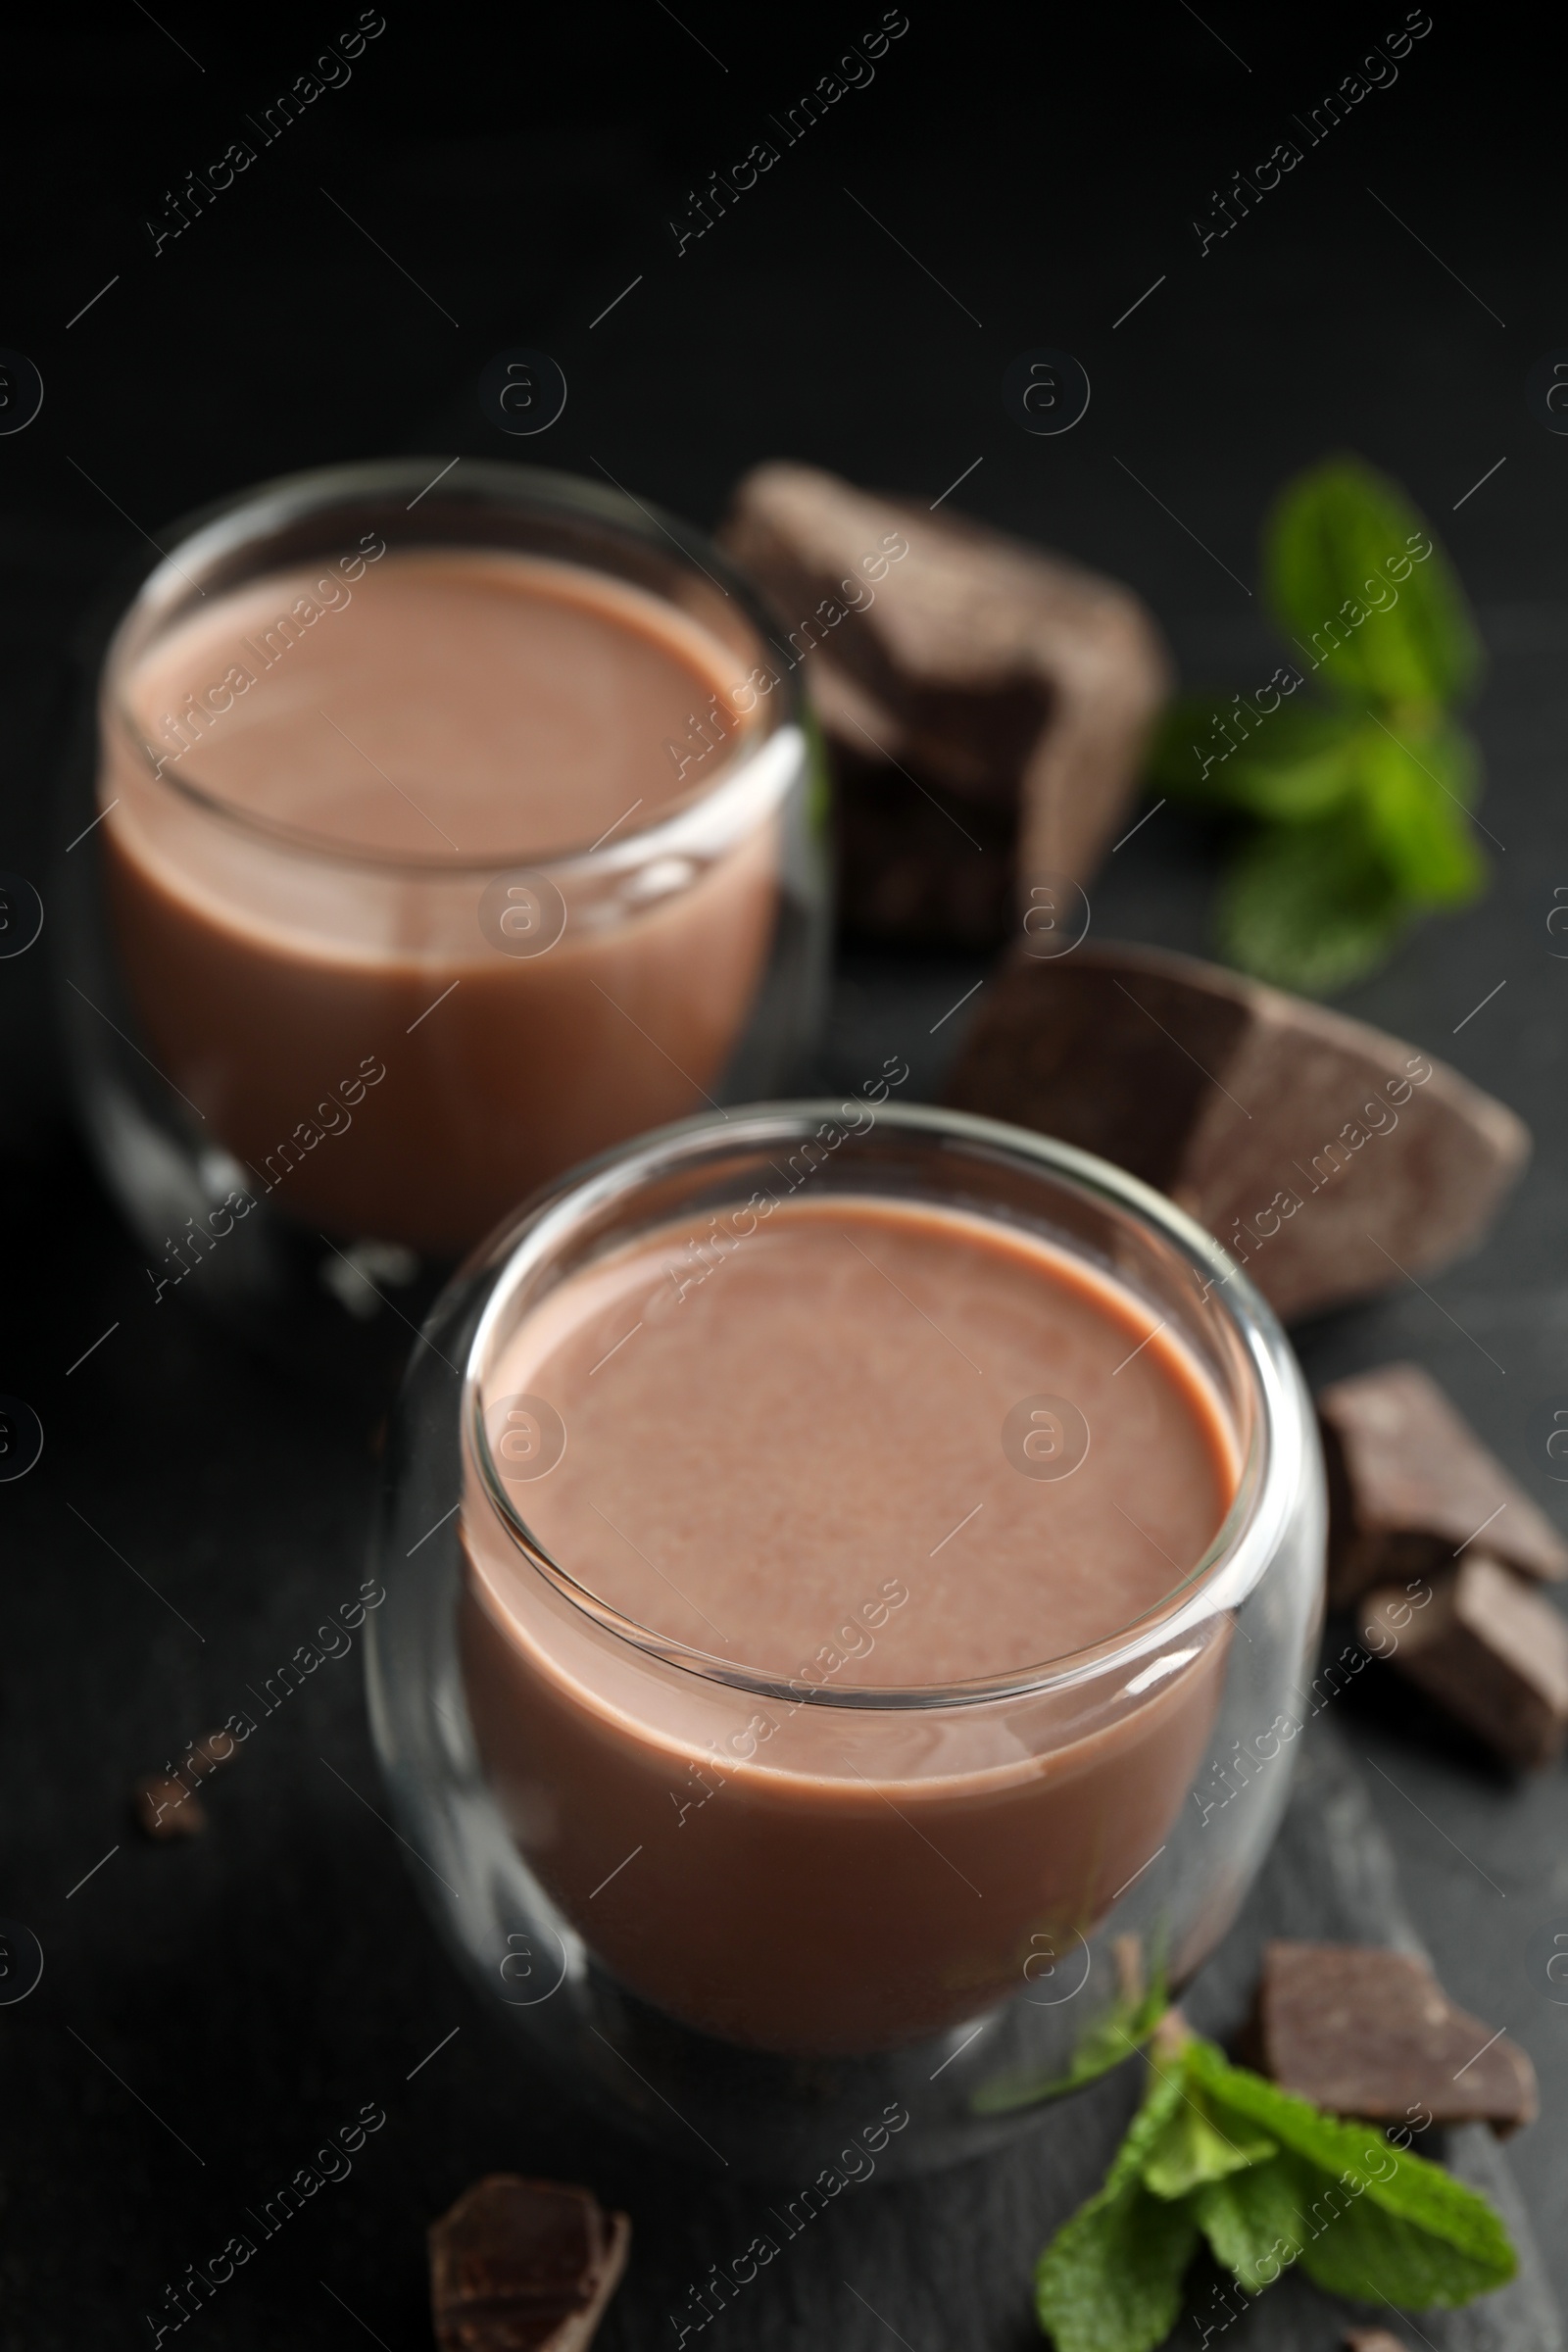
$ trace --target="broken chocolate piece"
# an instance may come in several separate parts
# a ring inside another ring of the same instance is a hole
[[[1568,1624],[1548,1602],[1510,1569],[1485,1554],[1470,1552],[1459,1566],[1430,1584],[1380,1589],[1364,1597],[1359,1609],[1362,1640],[1508,1763],[1525,1770],[1553,1761],[1568,1742]],[[1419,1606],[1421,1588],[1431,1593],[1430,1601]]]
[[[851,926],[882,938],[968,946],[1002,940],[1013,919],[1014,880],[1026,906],[1029,882],[1048,876],[1087,882],[1129,808],[1152,720],[1169,689],[1170,663],[1152,619],[1128,590],[951,512],[935,517],[924,505],[868,493],[810,467],[772,462],[739,483],[719,540],[763,587],[782,623],[776,649],[789,669],[801,664],[835,763],[840,798],[841,898]]]
[[[1474,1435],[1430,1376],[1411,1363],[1392,1363],[1329,1386],[1316,1398],[1331,1494],[1330,1598],[1338,1606],[1352,1600],[1374,1582],[1391,1584],[1446,1571],[1466,1544],[1484,1536],[1487,1554],[1530,1575],[1555,1580],[1568,1574],[1568,1547],[1534,1501]]]
[[[1283,2086],[1334,2114],[1415,2131],[1483,2120],[1501,2135],[1534,2119],[1538,2106],[1535,2071],[1521,2047],[1450,2002],[1423,1958],[1396,1950],[1344,1944],[1274,1941],[1265,1946],[1254,2026],[1261,2070]]]
[[[180,1780],[158,1773],[137,1783],[133,1800],[137,1823],[146,1836],[158,1841],[199,1834],[207,1828],[208,1816],[198,1796]]]
[[[590,2191],[581,2187],[504,2175],[487,2177],[468,2189],[428,2231],[433,2322],[440,2352],[584,2352],[625,2267],[631,2225],[624,2214],[606,2214]]]
[[[1161,951],[1088,945],[1051,961],[1016,950],[984,996],[946,1093],[954,1105],[1042,1131],[1111,1159],[1169,1195],[1221,1241],[1283,1317],[1309,1314],[1441,1265],[1479,1241],[1529,1153],[1529,1132],[1513,1113],[1435,1058],[1368,1026],[1211,964]]]
[[[882,763],[841,756],[835,760],[834,837],[838,899],[845,928],[865,939],[976,952],[990,951],[1005,937],[1012,921],[1014,816],[975,805],[956,810],[955,796],[912,791],[908,779]]]

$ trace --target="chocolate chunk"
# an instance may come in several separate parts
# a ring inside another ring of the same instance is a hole
[[[955,795],[912,790],[906,777],[883,763],[842,753],[835,758],[834,839],[839,908],[845,929],[869,941],[988,952],[1004,938],[1012,920],[1014,815],[977,805],[958,807]]]
[[[1553,1581],[1568,1575],[1568,1547],[1537,1505],[1476,1437],[1429,1376],[1413,1363],[1393,1363],[1330,1386],[1316,1398],[1331,1494],[1330,1599],[1343,1606],[1375,1583],[1392,1584],[1449,1570],[1464,1546],[1484,1534],[1486,1553],[1525,1573]]]
[[[1017,949],[983,998],[947,1091],[954,1105],[1043,1131],[1115,1161],[1172,1197],[1224,1244],[1283,1317],[1311,1313],[1439,1266],[1478,1242],[1528,1154],[1529,1133],[1513,1113],[1443,1064],[1387,1034],[1217,966],[1161,951],[1089,945],[1051,960]]]
[[[207,1828],[208,1816],[199,1798],[182,1781],[157,1773],[137,1783],[133,1799],[137,1823],[147,1837],[159,1841],[199,1834]]]
[[[1371,1592],[1359,1604],[1362,1640],[1508,1763],[1527,1770],[1552,1762],[1568,1742],[1568,1622],[1536,1591],[1500,1562],[1472,1550],[1461,1564],[1428,1586],[1421,1578]]]
[[[469,2188],[428,2231],[433,2322],[440,2352],[581,2352],[589,2343],[625,2266],[631,2227],[624,2214],[606,2214],[590,2191],[581,2187],[504,2175],[487,2177]]]
[[[841,896],[850,926],[883,938],[972,946],[1002,939],[1011,924],[1014,891],[1047,874],[1087,882],[1129,808],[1152,719],[1169,688],[1170,663],[1151,618],[1129,591],[992,529],[918,503],[867,493],[813,468],[774,462],[757,468],[738,485],[719,539],[763,587],[781,621],[776,647],[784,665],[803,668],[834,761],[840,801]]]
[[[1520,2046],[1451,2003],[1424,1959],[1391,1949],[1329,1943],[1275,1941],[1265,1946],[1254,2027],[1262,2070],[1278,2083],[1335,2114],[1412,2130],[1484,2120],[1501,2135],[1535,2119],[1538,2103],[1534,2069]]]

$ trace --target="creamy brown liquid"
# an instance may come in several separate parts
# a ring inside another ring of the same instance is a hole
[[[1226,1642],[1220,1623],[1069,1695],[899,1711],[824,1707],[810,1692],[970,1684],[1088,1649],[1169,1608],[1219,1528],[1237,1485],[1236,1449],[1218,1401],[1185,1350],[1143,1302],[1086,1264],[1005,1227],[921,1206],[840,1198],[783,1204],[698,1281],[683,1233],[670,1232],[570,1278],[514,1332],[485,1388],[492,1438],[513,1396],[545,1399],[564,1424],[565,1451],[548,1473],[508,1487],[532,1536],[578,1584],[644,1628],[791,1687],[782,1697],[755,1697],[639,1659],[551,1593],[470,1483],[464,1523],[469,1565],[462,1637],[470,1709],[485,1765],[527,1860],[599,1955],[646,1998],[733,2038],[778,2049],[818,2052],[886,2046],[939,2030],[1020,1988],[1039,1940],[1089,1930],[1165,1838],[1210,1727]],[[1069,1476],[1027,1477],[1002,1442],[1010,1408],[1042,1393],[1068,1399],[1087,1423],[1088,1448]]]
[[[479,900],[488,875],[628,839],[708,785],[746,731],[728,697],[736,662],[694,619],[636,588],[567,564],[503,554],[434,550],[383,556],[351,584],[330,566],[264,579],[198,609],[156,644],[126,683],[134,732],[166,766],[154,783],[145,755],[109,727],[102,786],[111,902],[124,965],[153,1058],[282,1207],[302,1218],[443,1250],[470,1244],[536,1184],[596,1150],[700,1105],[738,1042],[765,956],[776,904],[777,830],[764,822],[704,865],[659,875],[645,897],[571,906],[561,942],[534,960],[503,955],[480,926]],[[386,1072],[347,1121],[329,1105],[368,1059]],[[696,718],[715,747],[681,773],[667,746],[703,744]],[[182,787],[262,829],[250,832],[193,807]]]

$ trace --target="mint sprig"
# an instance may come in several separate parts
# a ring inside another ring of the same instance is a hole
[[[1004,2073],[980,2085],[971,2096],[971,2111],[985,2116],[1004,2115],[1065,2095],[1120,2065],[1148,2040],[1168,2011],[1169,1999],[1162,1969],[1157,1969],[1153,1983],[1144,1990],[1129,1989],[1120,1994],[1110,2009],[1081,2035],[1065,2071],[1047,2076],[1030,2073]]]
[[[1267,980],[1326,995],[1374,969],[1420,912],[1465,904],[1481,890],[1487,870],[1468,818],[1481,779],[1476,745],[1452,714],[1477,682],[1482,654],[1456,575],[1417,510],[1397,486],[1355,458],[1332,459],[1287,485],[1265,524],[1262,553],[1266,594],[1291,658],[1250,695],[1182,697],[1167,712],[1151,753],[1149,782],[1171,798],[1236,813],[1249,827],[1219,894],[1219,942],[1230,960]]]
[[[1188,2035],[1172,2017],[1155,2039],[1149,2089],[1101,2188],[1064,2226],[1038,2259],[1035,2283],[1038,2316],[1059,2352],[1154,2352],[1180,2318],[1186,2273],[1200,2243],[1252,2294],[1260,2293],[1297,2263],[1320,2286],[1350,2299],[1416,2309],[1462,2304],[1511,2279],[1518,2264],[1502,2224],[1489,2202],[1435,2164],[1396,2147],[1373,2126],[1343,2121],[1226,2059],[1215,2044]]]

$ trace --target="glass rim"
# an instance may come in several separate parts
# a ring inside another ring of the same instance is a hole
[[[1279,1550],[1309,1446],[1305,1391],[1282,1328],[1269,1305],[1216,1240],[1169,1200],[1125,1171],[1074,1146],[1005,1123],[931,1104],[858,1104],[875,1113],[865,1138],[884,1125],[911,1138],[998,1155],[1138,1222],[1209,1287],[1249,1384],[1253,1412],[1235,1494],[1205,1552],[1175,1588],[1125,1627],[1088,1646],[998,1675],[942,1685],[813,1685],[750,1668],[644,1627],[594,1593],[549,1553],[521,1517],[495,1466],[483,1421],[483,1383],[498,1323],[520,1280],[556,1253],[593,1215],[662,1175],[700,1161],[709,1147],[797,1144],[845,1106],[839,1097],[752,1104],[721,1114],[704,1113],[641,1137],[572,1170],[499,1233],[467,1271],[489,1271],[493,1283],[465,1358],[460,1414],[461,1439],[477,1466],[483,1495],[515,1549],[568,1602],[620,1643],[704,1680],[781,1703],[909,1713],[1040,1696],[1099,1681],[1241,1604]]]
[[[238,834],[304,860],[380,873],[442,880],[517,870],[556,877],[585,870],[591,857],[597,873],[617,873],[687,847],[687,835],[723,819],[759,788],[766,800],[778,797],[799,764],[805,707],[799,677],[786,667],[768,692],[769,719],[753,737],[743,736],[708,782],[605,847],[576,845],[544,853],[503,852],[481,858],[370,851],[247,811],[165,762],[149,778]],[[391,458],[349,462],[271,478],[195,511],[169,526],[170,544],[131,596],[109,639],[100,670],[99,701],[125,748],[140,759],[149,748],[124,692],[131,665],[150,648],[199,566],[210,567],[289,524],[361,501],[395,498],[412,487],[427,490],[433,459]],[[703,572],[743,614],[761,652],[771,641],[772,619],[757,586],[698,528],[663,509],[564,469],[462,456],[432,513],[456,502],[587,520],[657,552],[665,541],[688,571]],[[456,531],[417,542],[429,549],[486,547]]]

